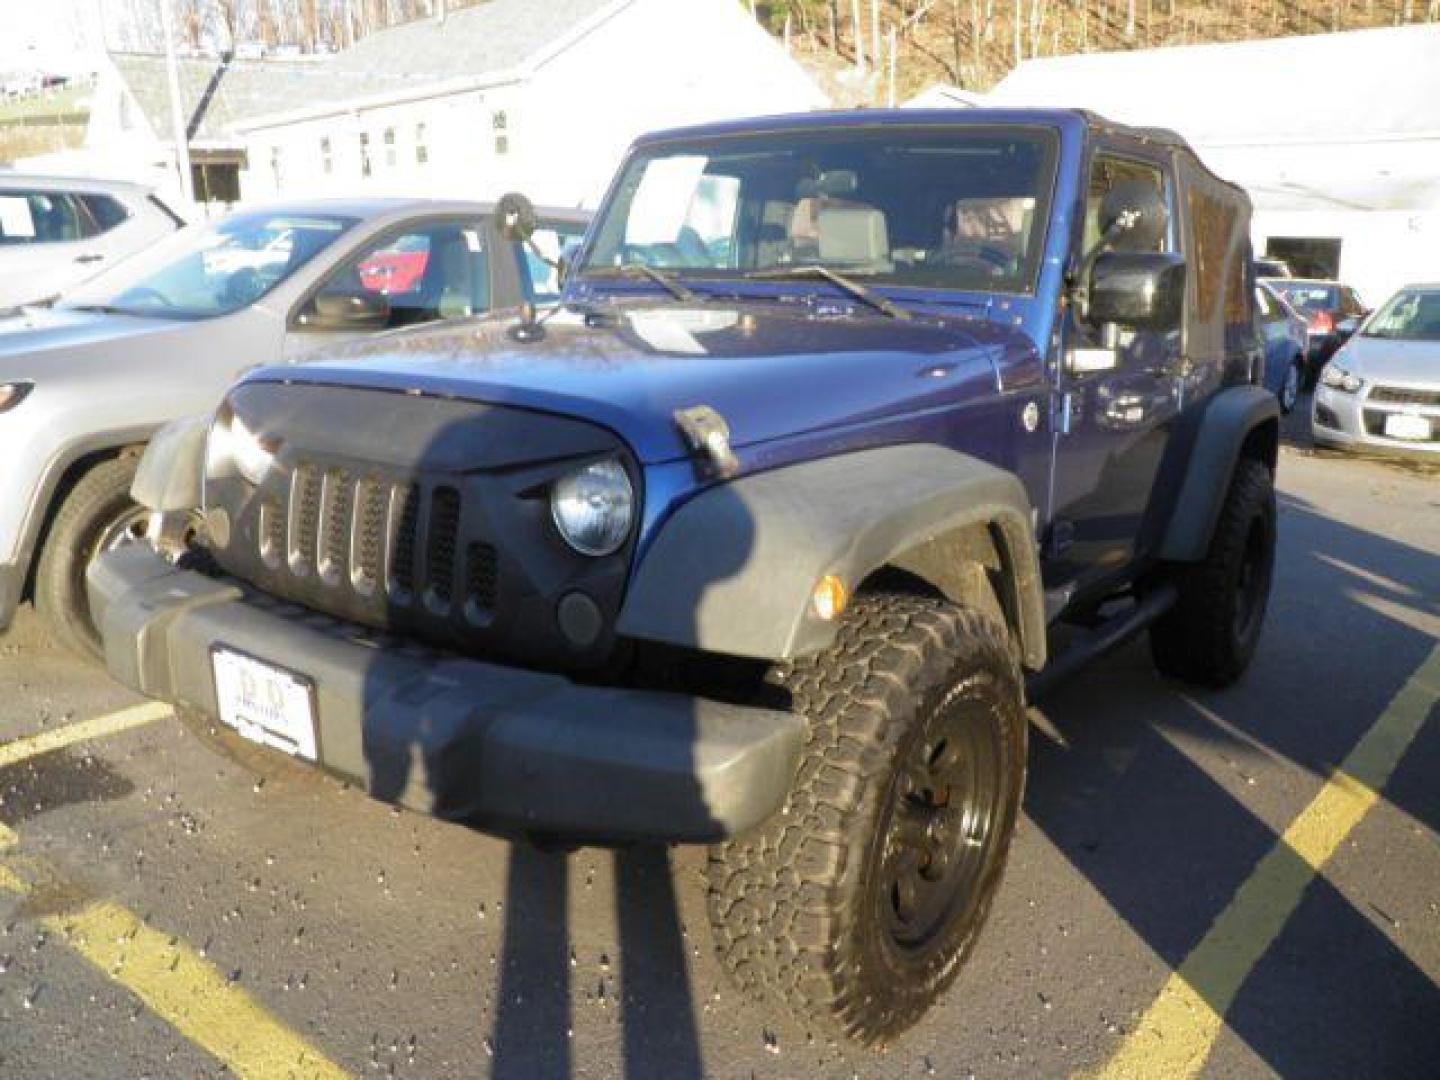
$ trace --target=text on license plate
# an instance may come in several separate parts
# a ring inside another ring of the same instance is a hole
[[[292,673],[218,646],[212,652],[212,658],[219,715],[221,721],[247,739],[311,761],[318,757],[312,688],[308,681]]]

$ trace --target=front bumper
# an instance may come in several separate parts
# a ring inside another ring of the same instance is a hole
[[[1320,384],[1315,390],[1312,409],[1312,434],[1316,443],[1335,448],[1361,450],[1369,452],[1440,457],[1440,407],[1379,400],[1375,396],[1376,386],[1368,384],[1357,393],[1347,393]],[[1386,418],[1393,415],[1422,416],[1429,421],[1432,434],[1427,441],[1391,437],[1386,434]]]
[[[8,629],[13,619],[22,595],[24,584],[24,572],[21,566],[10,564],[0,564],[0,633]]]
[[[802,722],[795,714],[654,691],[579,685],[560,676],[438,654],[404,645],[385,645],[349,624],[243,592],[239,586],[174,567],[141,544],[101,556],[89,569],[89,595],[112,675],[142,693],[217,716],[211,649],[221,645],[304,676],[313,683],[320,767],[361,785],[373,795],[442,818],[510,834],[525,833],[604,842],[648,841],[711,842],[747,831],[778,811],[792,782],[802,743]]]

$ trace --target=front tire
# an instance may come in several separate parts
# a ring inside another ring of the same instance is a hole
[[[1243,458],[1237,466],[1206,556],[1201,562],[1179,569],[1179,597],[1175,606],[1151,627],[1150,638],[1153,660],[1164,674],[1187,681],[1218,688],[1233,684],[1247,668],[1256,649],[1266,612],[1273,573],[1276,532],[1276,513],[1273,477],[1263,462]]]
[[[791,792],[782,811],[754,833],[710,849],[709,908],[715,943],[723,965],[743,992],[788,1006],[802,1021],[862,1044],[886,1043],[915,1023],[955,978],[991,908],[1017,820],[1026,770],[1027,730],[1022,678],[1006,628],[990,617],[934,599],[895,594],[859,597],[826,652],[785,665],[774,673],[808,721],[805,751]]]
[[[143,537],[148,515],[129,495],[138,462],[138,457],[127,454],[100,462],[85,472],[69,491],[52,520],[35,575],[34,604],[67,649],[92,660],[101,656],[102,645],[90,611],[84,576],[91,561],[103,551]]]

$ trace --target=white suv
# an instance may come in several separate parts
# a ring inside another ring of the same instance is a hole
[[[183,225],[181,218],[143,187],[122,182],[0,173],[0,311],[53,297],[144,248]]]

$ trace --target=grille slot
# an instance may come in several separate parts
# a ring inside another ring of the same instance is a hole
[[[357,489],[352,542],[351,584],[361,595],[370,596],[381,581],[385,543],[385,530],[390,498],[390,487],[376,480],[369,479],[360,482]]]
[[[324,475],[321,501],[320,534],[317,565],[321,578],[329,584],[338,584],[347,573],[354,500],[354,482],[344,470],[331,470]]]
[[[1377,386],[1371,389],[1368,401],[1423,406],[1440,407],[1440,390],[1430,390],[1383,386]]]
[[[480,623],[486,621],[495,608],[498,582],[498,561],[495,547],[487,543],[471,543],[467,545],[464,607],[465,615],[471,622]]]
[[[393,525],[393,534],[390,547],[391,553],[389,562],[388,589],[392,599],[398,603],[409,603],[414,594],[416,579],[415,563],[420,506],[420,489],[414,485],[400,485],[393,490],[391,506]]]
[[[447,610],[453,600],[460,507],[459,494],[454,488],[443,486],[435,489],[432,493],[427,534],[426,605],[438,610]]]
[[[305,577],[314,570],[321,499],[321,476],[318,470],[309,466],[300,466],[295,470],[290,491],[289,520],[289,541],[287,557],[291,571],[297,576]]]
[[[259,551],[263,564],[273,570],[280,567],[285,557],[286,525],[286,511],[276,500],[267,499],[262,503],[260,511],[259,542]]]

